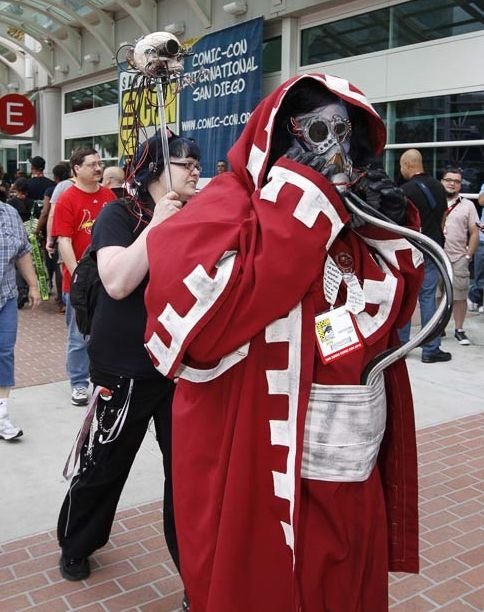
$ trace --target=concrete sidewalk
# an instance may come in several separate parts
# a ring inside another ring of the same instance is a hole
[[[35,533],[55,526],[59,509],[69,484],[62,476],[62,471],[84,416],[84,408],[74,407],[70,404],[70,389],[68,381],[55,383],[18,389],[12,393],[11,410],[12,419],[24,430],[24,436],[16,441],[0,444],[0,460],[2,466],[9,465],[12,469],[0,471],[0,489],[8,492],[8,504],[2,504],[0,527],[0,542]],[[159,499],[163,489],[163,468],[161,455],[153,431],[148,431],[120,500],[120,509]]]
[[[62,475],[63,467],[83,418],[84,409],[70,405],[70,391],[67,381],[13,390],[10,413],[13,419],[24,431],[24,436],[14,443],[0,443],[0,462],[13,468],[0,471],[0,490],[9,492],[9,502],[3,510],[0,525],[0,542],[20,537],[54,527],[58,510],[68,486]],[[482,373],[484,365],[484,316],[469,312],[467,324],[468,335],[473,341],[472,346],[459,346],[453,337],[453,327],[449,323],[447,336],[442,340],[442,349],[452,351],[452,360],[446,363],[422,364],[420,360],[420,349],[414,350],[407,358],[414,396],[417,427],[422,428],[459,418],[484,412],[484,386]],[[157,499],[161,493],[163,473],[160,453],[153,432],[148,432],[122,495],[120,509]]]
[[[26,309],[19,311],[19,325],[16,349],[16,388],[12,391],[9,403],[9,410],[12,421],[24,430],[24,436],[10,443],[0,442],[0,465],[10,467],[0,471],[0,491],[8,491],[8,504],[5,497],[1,500],[0,543],[55,527],[60,506],[69,485],[62,475],[63,468],[84,416],[85,408],[72,406],[70,400],[70,390],[65,371],[65,349],[66,329],[64,315],[60,314],[56,303],[52,300],[33,311]],[[120,509],[159,499],[162,493],[163,471],[161,455],[153,432],[148,431],[122,495]]]
[[[413,391],[417,429],[463,417],[484,412],[484,381],[483,374],[484,352],[484,314],[468,313],[466,321],[466,332],[473,345],[467,346],[460,346],[454,338],[454,327],[452,319],[446,328],[446,336],[442,338],[442,350],[452,353],[452,360],[444,363],[424,364],[420,361],[421,349],[414,349],[406,359]]]

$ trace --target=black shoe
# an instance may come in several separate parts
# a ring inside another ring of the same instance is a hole
[[[26,294],[24,293],[20,294],[20,292],[17,299],[17,303],[18,309],[22,309],[28,302],[28,293]]]
[[[428,355],[422,355],[421,362],[425,363],[446,362],[452,359],[451,353],[443,351],[439,349],[437,351]]]
[[[471,343],[466,334],[463,330],[455,330],[455,338],[459,344],[464,345],[470,345]]]
[[[67,559],[62,554],[59,564],[60,573],[64,579],[72,581],[80,581],[88,578],[90,574],[90,566],[88,558],[80,559]]]

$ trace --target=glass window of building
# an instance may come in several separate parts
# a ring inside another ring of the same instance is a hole
[[[301,65],[306,65],[329,61],[387,49],[389,45],[388,8],[353,17],[305,29],[301,33]]]
[[[396,47],[463,34],[482,29],[484,16],[482,1],[459,2],[458,0],[413,0],[390,8],[392,20],[392,47]]]
[[[28,176],[30,173],[30,164],[29,160],[32,156],[32,147],[31,143],[27,143],[23,144],[18,144],[18,160],[17,169],[24,173],[23,176]]]
[[[17,167],[17,148],[12,147],[12,148],[3,149],[4,168],[6,171],[7,177],[10,182],[13,182],[15,174]]]
[[[301,33],[301,65],[315,64],[384,50],[482,30],[484,26],[484,8],[482,0],[463,2],[456,0],[414,0],[389,7],[372,11],[359,15],[303,29]]]
[[[387,146],[386,157],[387,167],[394,178],[399,178],[399,157],[404,150],[415,147],[422,153],[426,171],[439,178],[443,169],[448,166],[462,167],[464,177],[462,191],[468,193],[478,193],[484,181],[484,91],[465,93],[396,101],[374,105],[378,113],[384,118],[387,128]]]
[[[281,51],[282,37],[280,36],[272,38],[263,41],[262,55],[263,73],[269,73],[281,71]]]
[[[462,141],[480,139],[484,138],[484,99],[483,92],[468,93],[400,101],[395,103],[396,118],[395,131],[395,142]]]
[[[116,79],[108,82],[94,85],[70,92],[65,94],[65,112],[69,113],[111,105],[118,103],[118,84]]]
[[[105,134],[79,138],[67,139],[64,142],[64,158],[69,159],[73,151],[78,148],[93,148],[97,150],[102,160],[105,165],[113,165],[118,163],[118,134]]]

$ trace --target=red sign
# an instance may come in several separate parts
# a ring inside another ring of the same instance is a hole
[[[24,133],[34,125],[36,116],[35,109],[31,101],[25,96],[17,94],[9,94],[0,98],[0,130],[6,134],[13,135]]]

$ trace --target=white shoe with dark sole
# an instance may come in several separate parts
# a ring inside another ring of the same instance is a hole
[[[89,398],[88,389],[85,387],[75,387],[72,391],[71,399],[71,403],[75,406],[85,406],[89,403]]]
[[[18,438],[23,435],[23,431],[19,428],[13,425],[8,418],[0,419],[0,439],[3,439],[7,441],[13,440]]]

